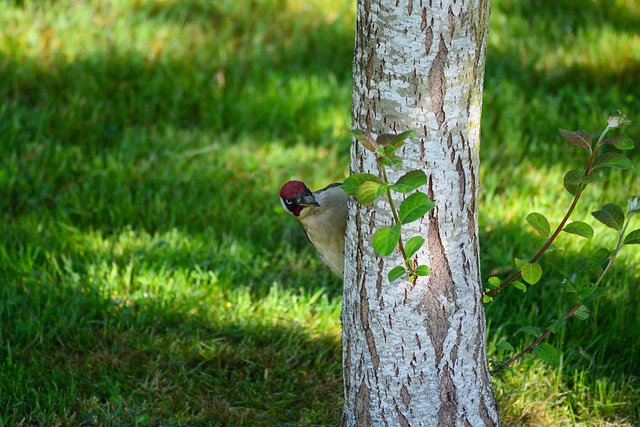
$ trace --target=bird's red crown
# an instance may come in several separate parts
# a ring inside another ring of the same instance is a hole
[[[288,199],[293,199],[298,195],[305,191],[306,187],[304,183],[295,180],[287,182],[283,185],[280,191],[280,197]]]

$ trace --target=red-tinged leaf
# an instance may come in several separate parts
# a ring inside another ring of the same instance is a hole
[[[376,152],[376,143],[373,137],[369,131],[363,131],[356,129],[352,129],[351,133],[356,139],[358,141],[368,150],[372,152]]]
[[[567,142],[591,152],[591,145],[592,141],[590,136],[587,132],[582,130],[574,131],[559,129],[560,134]]]
[[[379,135],[376,142],[380,145],[385,146],[392,146],[396,149],[400,148],[404,143],[407,138],[411,138],[415,137],[416,131],[414,130],[409,130],[403,132],[399,134],[383,134]]]

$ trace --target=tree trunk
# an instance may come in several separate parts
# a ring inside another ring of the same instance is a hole
[[[415,129],[418,135],[399,150],[404,165],[389,173],[391,183],[409,170],[422,169],[428,177],[425,191],[437,205],[427,216],[402,228],[404,240],[419,234],[427,240],[416,256],[418,263],[430,266],[431,275],[419,278],[414,285],[407,281],[387,282],[387,272],[403,262],[399,252],[383,259],[373,252],[371,241],[375,229],[391,224],[392,217],[385,199],[380,199],[371,206],[363,207],[353,199],[349,200],[342,323],[345,402],[343,425],[362,427],[384,425],[417,426],[483,426],[500,424],[488,369],[477,235],[477,202],[480,120],[486,46],[491,0],[466,1],[462,0],[359,0],[354,64],[353,127],[376,135]],[[351,172],[378,173],[374,156],[355,142],[351,150]]]

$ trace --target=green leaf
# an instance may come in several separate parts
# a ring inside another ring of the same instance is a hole
[[[496,344],[496,348],[500,348],[508,351],[513,352],[516,350],[514,348],[509,342],[505,341],[500,341],[500,342]]]
[[[356,129],[351,129],[351,133],[356,139],[358,141],[368,150],[372,152],[376,152],[376,143],[372,136],[370,132],[366,131],[366,132]]]
[[[616,204],[605,204],[601,209],[591,213],[596,219],[608,227],[616,230],[617,231],[621,231],[623,227],[624,223],[625,216],[620,206]]]
[[[584,270],[592,270],[603,266],[609,259],[610,251],[604,248],[600,248],[595,251],[587,258],[584,266]]]
[[[378,153],[383,157],[388,157],[386,158],[392,157],[397,149],[393,146],[379,146]]]
[[[526,217],[527,222],[539,233],[544,236],[548,238],[550,233],[550,224],[545,216],[537,212],[533,212]]]
[[[415,221],[423,216],[436,205],[428,199],[427,195],[421,192],[417,192],[407,197],[401,204],[399,210],[399,218],[402,224],[406,224]]]
[[[582,171],[576,170],[571,170],[565,174],[563,182],[565,188],[570,194],[575,196],[579,187],[582,182],[582,179],[584,175]]]
[[[539,343],[534,349],[534,351],[538,357],[548,364],[555,365],[557,364],[559,360],[557,350],[551,345],[547,343]]]
[[[430,273],[430,269],[428,266],[424,265],[420,265],[415,269],[414,274],[418,276],[428,276]]]
[[[493,299],[492,297],[487,295],[483,295],[483,303],[487,304],[493,301]]]
[[[494,276],[493,276],[488,279],[489,286],[493,289],[498,287],[501,285],[501,281],[498,277]]]
[[[580,320],[584,320],[588,319],[590,315],[590,311],[589,310],[586,306],[582,305],[579,308],[574,311],[573,316]]]
[[[636,244],[640,244],[640,229],[637,229],[627,234],[624,239],[623,245]]]
[[[385,184],[381,184],[373,181],[365,181],[359,188],[356,196],[359,202],[363,205],[367,205],[371,203],[377,199],[385,192],[387,188]]]
[[[608,138],[601,143],[607,145],[612,145],[619,149],[624,150],[634,149],[634,144],[632,139],[628,137],[622,136],[613,136],[615,137]]]
[[[412,257],[422,246],[424,244],[425,240],[422,236],[414,236],[406,242],[405,246],[405,250],[407,257]]]
[[[388,274],[388,278],[389,282],[393,282],[398,279],[405,275],[406,271],[406,269],[402,266],[397,266],[390,270]]]
[[[372,241],[373,248],[380,256],[387,256],[394,252],[399,240],[401,229],[399,223],[392,226],[388,226],[378,229],[374,234]]]
[[[427,177],[425,173],[421,170],[413,170],[400,177],[395,184],[391,185],[391,189],[398,192],[405,193],[412,191],[423,185],[427,183]]]
[[[512,284],[516,289],[521,290],[521,291],[526,293],[527,289],[526,285],[519,281],[513,281]]]
[[[564,227],[563,232],[569,233],[584,237],[590,240],[594,236],[594,232],[593,228],[589,224],[579,221],[574,221]]]
[[[556,334],[561,328],[563,326],[564,322],[562,319],[554,319],[550,324],[548,328],[552,333]]]
[[[576,293],[577,295],[577,291],[574,285],[569,280],[565,279],[564,279],[561,284],[562,292],[567,293]]]
[[[633,164],[630,159],[623,155],[619,153],[611,152],[606,153],[602,154],[595,158],[592,164],[591,171],[594,171],[600,168],[610,167],[625,170],[629,170],[633,169]]]
[[[536,263],[529,263],[527,262],[520,267],[521,274],[523,279],[529,284],[533,285],[539,281],[542,275],[542,269],[540,265]]]
[[[392,155],[393,156],[388,156],[380,158],[380,163],[385,166],[393,168],[395,168],[401,165],[402,164],[402,160],[400,157]]]
[[[374,175],[367,173],[359,173],[351,175],[345,180],[341,186],[342,190],[349,195],[357,197],[360,187],[366,182],[372,182],[380,184],[383,184],[383,181],[378,177]]]
[[[592,140],[589,134],[585,130],[571,131],[562,129],[558,129],[560,134],[567,142],[591,152],[591,146]]]
[[[593,285],[587,288],[582,289],[579,293],[579,300],[583,305],[591,301],[595,300],[599,298],[606,292],[606,288]]]
[[[415,137],[416,131],[414,130],[409,130],[403,132],[399,134],[383,134],[379,135],[377,139],[377,143],[384,146],[392,146],[396,149],[400,148],[404,144],[406,139]]]
[[[520,332],[524,332],[530,334],[536,338],[540,335],[541,331],[542,330],[538,327],[534,326],[526,326],[518,329],[514,334],[514,335]]]

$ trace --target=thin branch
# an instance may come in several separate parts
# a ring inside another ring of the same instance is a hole
[[[396,224],[401,224],[395,205],[392,198],[391,190],[388,185],[386,189],[388,199],[393,216]],[[404,247],[402,239],[402,235],[400,235],[398,239],[399,249],[401,253],[406,265],[409,261],[409,260]],[[388,184],[389,183],[386,172],[384,166],[380,166],[383,176],[384,182]]]
[[[623,228],[619,233],[618,241],[615,250],[614,250],[610,259],[603,271],[594,285],[595,287],[599,287],[603,279],[609,270],[616,258],[618,253],[622,247],[624,235],[629,224],[630,218],[627,218],[626,222]],[[498,372],[506,368],[525,354],[530,351],[546,338],[553,330],[548,329],[524,349],[494,370],[493,372]],[[579,301],[569,310],[563,318],[563,322],[569,319],[583,304]]]
[[[554,241],[563,229],[566,223],[573,212],[582,193],[587,184],[580,183],[577,189],[572,203],[561,221],[554,232],[536,254],[529,262],[534,263],[536,262]],[[584,176],[588,176],[591,171],[591,167],[597,151],[610,128],[608,124],[601,134],[594,148],[591,152],[584,172]],[[485,295],[490,297],[499,292],[512,283],[521,276],[521,271],[520,270],[497,287],[484,293]]]

